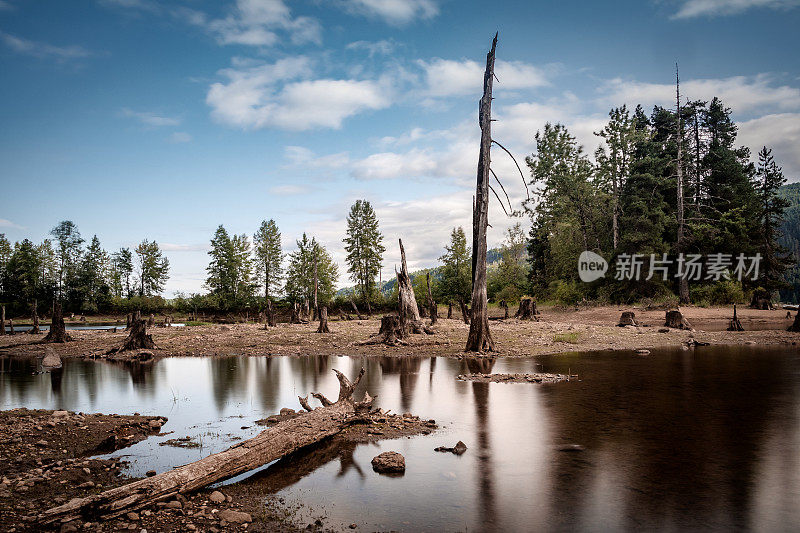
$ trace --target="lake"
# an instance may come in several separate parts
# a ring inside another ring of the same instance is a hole
[[[747,347],[654,350],[646,358],[629,352],[576,353],[525,359],[286,357],[165,358],[149,365],[66,360],[62,369],[39,374],[36,360],[0,358],[0,407],[66,409],[74,411],[167,416],[166,436],[153,437],[112,455],[130,460],[130,473],[141,476],[147,470],[163,471],[221,450],[264,429],[253,424],[283,407],[299,408],[297,396],[316,390],[334,398],[339,388],[332,367],[354,376],[363,364],[367,372],[359,388],[378,395],[375,406],[435,419],[443,428],[427,436],[331,449],[324,444],[302,457],[274,464],[243,480],[278,493],[290,504],[303,503],[298,516],[303,520],[323,516],[327,527],[344,527],[354,521],[368,530],[446,531],[467,530],[572,530],[607,531],[696,529],[778,531],[800,531],[800,351],[790,348]],[[579,374],[579,380],[547,385],[460,382],[454,378],[463,372],[550,372]],[[401,477],[384,477],[371,471],[370,458],[389,449],[405,455],[407,472]],[[165,439],[191,436],[203,446],[187,450],[157,445]],[[460,439],[469,447],[463,457],[432,451],[438,445],[452,446]]]

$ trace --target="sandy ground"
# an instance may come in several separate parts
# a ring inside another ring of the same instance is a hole
[[[738,315],[746,332],[724,332],[733,309],[685,307],[682,312],[696,330],[663,330],[665,311],[617,307],[591,307],[574,310],[546,308],[541,311],[540,321],[492,320],[490,327],[500,356],[520,357],[573,351],[649,349],[668,346],[679,346],[692,338],[715,345],[729,344],[794,345],[800,340],[800,334],[785,331],[793,320],[786,318],[786,311],[778,310],[768,311],[740,309]],[[279,323],[277,327],[266,329],[260,324],[213,325],[177,328],[149,328],[157,346],[155,356],[297,355],[436,356],[462,357],[469,326],[460,320],[439,319],[434,335],[410,335],[409,346],[359,345],[379,330],[379,320],[376,316],[371,320],[330,321],[331,334],[316,334],[316,323],[298,324]],[[109,349],[122,343],[126,335],[125,331],[70,331],[75,341],[60,345],[51,345],[61,357],[101,357]],[[44,336],[18,334],[0,338],[0,355],[43,357],[45,348],[37,342]],[[615,327],[620,315],[625,310],[633,310],[643,327]]]

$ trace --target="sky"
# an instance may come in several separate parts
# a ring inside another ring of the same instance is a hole
[[[372,202],[387,246],[381,278],[393,277],[402,237],[411,270],[435,266],[454,226],[470,227],[479,142],[477,108],[486,56],[493,34],[498,32],[493,134],[521,162],[534,150],[534,134],[548,122],[563,122],[590,154],[601,144],[597,132],[613,106],[674,106],[675,63],[679,62],[682,94],[691,100],[721,97],[739,126],[739,141],[755,154],[762,145],[771,147],[789,182],[800,178],[800,0],[739,0],[507,1],[491,3],[462,0],[94,0],[73,1],[0,0],[0,231],[11,240],[43,240],[60,220],[74,220],[86,240],[96,234],[107,251],[134,246],[144,238],[157,240],[172,266],[165,294],[202,292],[210,238],[221,223],[232,233],[253,235],[263,220],[274,218],[282,232],[284,250],[291,251],[304,231],[318,239],[340,265],[339,287],[349,285],[342,241],[348,207],[359,197]],[[492,165],[517,207],[527,195],[513,160],[495,148]],[[509,225],[529,220],[507,218],[494,198],[490,206],[489,247],[499,245]]]

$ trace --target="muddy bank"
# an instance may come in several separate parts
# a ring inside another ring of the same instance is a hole
[[[16,409],[0,412],[0,518],[4,531],[41,531],[32,517],[45,509],[134,481],[121,473],[123,461],[89,459],[90,456],[123,448],[159,432],[167,418],[74,413],[65,411]],[[325,530],[324,525],[312,523],[297,527],[292,520],[293,510],[271,494],[308,474],[328,458],[346,457],[360,443],[428,434],[438,428],[433,420],[423,420],[410,414],[398,415],[377,411],[369,423],[354,425],[316,447],[288,456],[251,479],[216,489],[211,487],[197,493],[158,503],[112,520],[98,520],[90,517],[51,528],[56,531],[231,531],[300,531],[310,524],[312,530]],[[289,413],[285,410],[278,418]]]
[[[481,383],[556,383],[572,379],[577,380],[579,376],[573,375],[542,373],[535,373],[492,374],[471,373],[458,375],[456,379],[460,381],[469,381]]]
[[[800,334],[784,331],[792,321],[783,310],[766,311],[743,309],[739,311],[739,318],[745,328],[743,332],[724,332],[733,309],[685,307],[682,311],[696,331],[664,329],[664,310],[634,310],[641,327],[616,327],[621,313],[632,308],[612,307],[594,307],[575,310],[543,308],[538,322],[511,320],[492,320],[491,327],[500,355],[519,357],[575,351],[648,349],[681,345],[693,339],[713,345],[727,344],[792,345],[800,340]],[[330,319],[331,334],[316,334],[317,324],[280,324],[267,330],[260,324],[211,325],[180,328],[149,328],[157,347],[152,351],[155,356],[302,355],[404,356],[408,355],[462,357],[469,326],[460,320],[439,319],[432,335],[410,335],[407,346],[360,345],[380,328],[379,316],[369,320],[341,321]],[[62,357],[103,358],[109,349],[120,345],[127,335],[123,331],[70,331],[76,341],[52,347]],[[42,338],[36,335],[0,336],[0,355],[44,357],[44,346],[35,343]]]

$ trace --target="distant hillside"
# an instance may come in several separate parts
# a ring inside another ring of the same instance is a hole
[[[412,281],[419,275],[424,275],[429,271],[434,280],[438,280],[441,275],[441,266],[437,266],[432,269],[423,269],[409,273]],[[500,248],[494,248],[487,251],[487,264],[491,265],[501,260]],[[394,291],[396,283],[396,277],[392,278],[384,282],[380,288],[381,294],[388,295]],[[335,296],[347,296],[354,291],[354,286],[349,286],[338,290]]]
[[[795,263],[787,272],[785,276],[786,281],[791,284],[790,288],[781,291],[781,301],[795,303],[800,302],[800,183],[791,183],[780,188],[780,195],[789,201],[790,205],[784,210],[784,221],[781,227],[782,236],[779,240],[780,244],[790,251]]]

